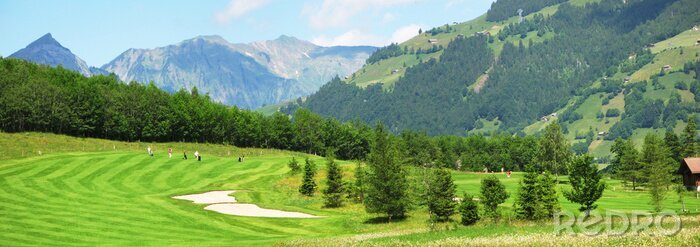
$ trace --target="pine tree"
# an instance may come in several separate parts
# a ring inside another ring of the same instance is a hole
[[[330,208],[342,206],[343,200],[343,194],[344,192],[342,178],[342,172],[340,168],[331,155],[328,155],[327,160],[327,166],[328,170],[327,175],[327,188],[323,191],[325,203],[324,202],[325,206]]]
[[[598,172],[596,167],[592,165],[592,157],[586,155],[573,158],[571,162],[569,178],[572,188],[572,190],[564,192],[564,196],[571,202],[580,204],[582,206],[578,209],[582,212],[585,212],[585,218],[589,215],[591,210],[597,208],[596,202],[602,195],[605,185],[601,180],[601,176]]]
[[[614,166],[619,166],[616,170],[616,176],[624,180],[632,183],[632,189],[636,191],[636,187],[644,180],[644,172],[643,168],[639,163],[639,153],[635,147],[632,140],[625,140],[618,138],[610,149],[616,155],[612,162]]]
[[[526,168],[527,171],[523,178],[520,182],[520,186],[518,192],[515,204],[515,212],[517,217],[521,219],[534,220],[536,219],[537,212],[541,207],[541,195],[537,192],[539,192],[538,183],[538,175],[535,170],[531,165]]]
[[[290,172],[291,174],[295,174],[301,171],[301,168],[296,159],[293,157],[288,164],[289,169],[290,167]]]
[[[478,208],[477,204],[473,201],[473,197],[465,192],[464,197],[458,206],[458,210],[461,216],[461,223],[464,225],[471,225],[477,222],[480,218],[478,212]]]
[[[556,187],[557,183],[553,176],[546,170],[540,177],[538,181],[538,194],[540,195],[541,205],[542,207],[535,216],[536,219],[547,219],[553,217],[554,214],[559,211],[560,208],[558,199],[558,195],[556,191]]]
[[[427,201],[428,209],[431,215],[431,217],[438,221],[447,221],[452,214],[454,214],[456,203],[454,200],[456,189],[456,187],[453,182],[451,174],[447,169],[435,169],[429,183],[427,197]]]
[[[673,175],[674,161],[670,157],[668,150],[657,136],[653,134],[649,134],[645,138],[641,159],[641,163],[645,169],[645,173],[647,176],[649,192],[651,197],[651,204],[653,205],[656,212],[661,211],[663,207],[662,203],[665,198],[667,187],[672,183]]]
[[[366,171],[364,167],[363,168],[362,163],[358,163],[356,168],[354,174],[355,179],[353,189],[353,197],[356,201],[357,202],[363,203],[364,201],[365,194],[366,188]]]
[[[498,211],[498,205],[504,202],[509,196],[505,189],[505,187],[500,181],[497,177],[493,175],[481,180],[481,201],[484,206],[484,210],[486,215],[490,216],[495,222],[499,219],[500,215]]]
[[[682,151],[682,149],[679,137],[669,129],[665,134],[664,141],[665,146],[667,147],[670,155],[674,160],[680,164],[683,158]]]
[[[409,204],[407,192],[407,184],[406,174],[398,160],[398,153],[393,141],[382,124],[380,122],[375,129],[375,140],[368,158],[368,163],[370,171],[367,177],[367,192],[365,196],[365,208],[368,213],[385,213],[389,221],[395,218],[403,218],[408,208]]]
[[[695,122],[695,118],[692,114],[688,119],[688,123],[684,131],[682,137],[683,145],[682,150],[682,157],[685,158],[691,157],[695,157],[697,153],[697,149],[696,134],[697,126]]]
[[[304,174],[301,187],[300,186],[299,192],[304,195],[307,196],[313,196],[315,192],[317,185],[314,179],[316,171],[315,165],[312,161],[307,158],[306,157],[304,169]]]

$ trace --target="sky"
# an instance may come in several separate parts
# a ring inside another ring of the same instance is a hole
[[[141,48],[146,49],[171,45],[201,35],[220,35],[229,42],[240,43],[274,39],[282,35],[292,36],[324,46],[343,45],[362,45],[383,46],[393,42],[402,42],[415,35],[419,28],[427,29],[448,23],[468,21],[484,14],[494,0],[205,0],[173,0],[169,1],[127,0],[110,1],[94,0],[0,0],[0,56],[7,57],[47,33],[51,33],[54,38],[92,66],[102,66],[130,48]]]

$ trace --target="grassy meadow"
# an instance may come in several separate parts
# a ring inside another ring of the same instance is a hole
[[[146,155],[147,143],[128,143],[31,133],[10,134],[0,133],[0,142],[6,158],[0,162],[0,219],[0,246],[25,246],[109,245],[118,246],[228,246],[291,245],[301,246],[326,245],[465,245],[510,245],[501,237],[515,234],[532,240],[533,245],[549,245],[555,242],[537,242],[544,236],[552,237],[553,226],[546,222],[540,224],[514,220],[512,207],[522,173],[514,173],[510,179],[504,174],[496,173],[512,196],[501,205],[504,218],[498,225],[483,221],[474,226],[464,227],[455,222],[430,224],[426,208],[416,207],[405,220],[387,223],[377,219],[378,215],[367,214],[362,205],[350,202],[338,209],[324,208],[320,191],[312,198],[300,196],[297,190],[301,182],[301,174],[290,175],[287,163],[294,156],[301,162],[307,156],[316,163],[319,171],[316,180],[322,189],[325,185],[325,160],[321,157],[277,150],[243,149],[228,146],[174,143],[150,144],[155,150],[155,157]],[[264,208],[306,213],[324,217],[312,219],[287,219],[231,216],[204,210],[205,206],[170,198],[174,196],[205,192],[214,190],[238,190],[233,194],[239,202],[252,203]],[[616,180],[606,179],[608,187],[599,202],[599,210],[613,210],[625,212],[651,209],[648,193],[641,191],[631,191]],[[489,174],[453,172],[459,196],[465,191],[478,195],[480,180]],[[686,207],[694,214],[700,212],[700,201],[692,192],[686,192]],[[684,232],[697,233],[699,216],[684,216]],[[181,149],[200,151],[203,155],[202,162],[181,159]],[[346,181],[351,181],[356,162],[339,161]],[[563,175],[559,187],[561,207],[573,211],[579,207],[561,198],[561,189],[568,189]],[[664,203],[666,209],[679,210],[676,193],[669,193]],[[700,239],[680,237],[658,239],[672,243],[700,243]],[[172,145],[175,156],[169,160],[166,151]],[[237,156],[247,154],[244,162],[238,162]],[[585,241],[584,236],[571,241]]]

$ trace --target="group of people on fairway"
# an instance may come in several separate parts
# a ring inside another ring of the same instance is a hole
[[[197,161],[201,161],[202,157],[200,153],[197,151],[195,151],[194,154],[195,158]],[[154,157],[154,153],[152,148],[149,146],[148,145],[147,151],[149,156]],[[173,151],[172,148],[168,148],[168,156],[171,160]],[[183,154],[183,160],[187,160],[188,159],[187,155],[187,151],[184,151]]]

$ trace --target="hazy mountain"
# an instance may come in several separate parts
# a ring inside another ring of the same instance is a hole
[[[160,87],[172,91],[196,86],[202,92],[208,92],[213,100],[246,108],[256,108],[266,104],[271,104],[311,94],[335,75],[347,75],[361,67],[365,59],[377,48],[371,47],[321,47],[292,37],[282,36],[276,40],[255,42],[248,44],[231,44],[219,36],[201,36],[172,45],[153,49],[129,49],[101,69],[112,72],[125,81],[153,82]]]
[[[9,56],[12,58],[18,58],[40,64],[43,64],[55,67],[60,65],[64,68],[76,71],[86,76],[97,74],[105,74],[106,72],[98,68],[90,67],[80,58],[75,55],[68,49],[62,46],[59,42],[54,39],[50,33],[48,33],[30,44],[26,47]]]

